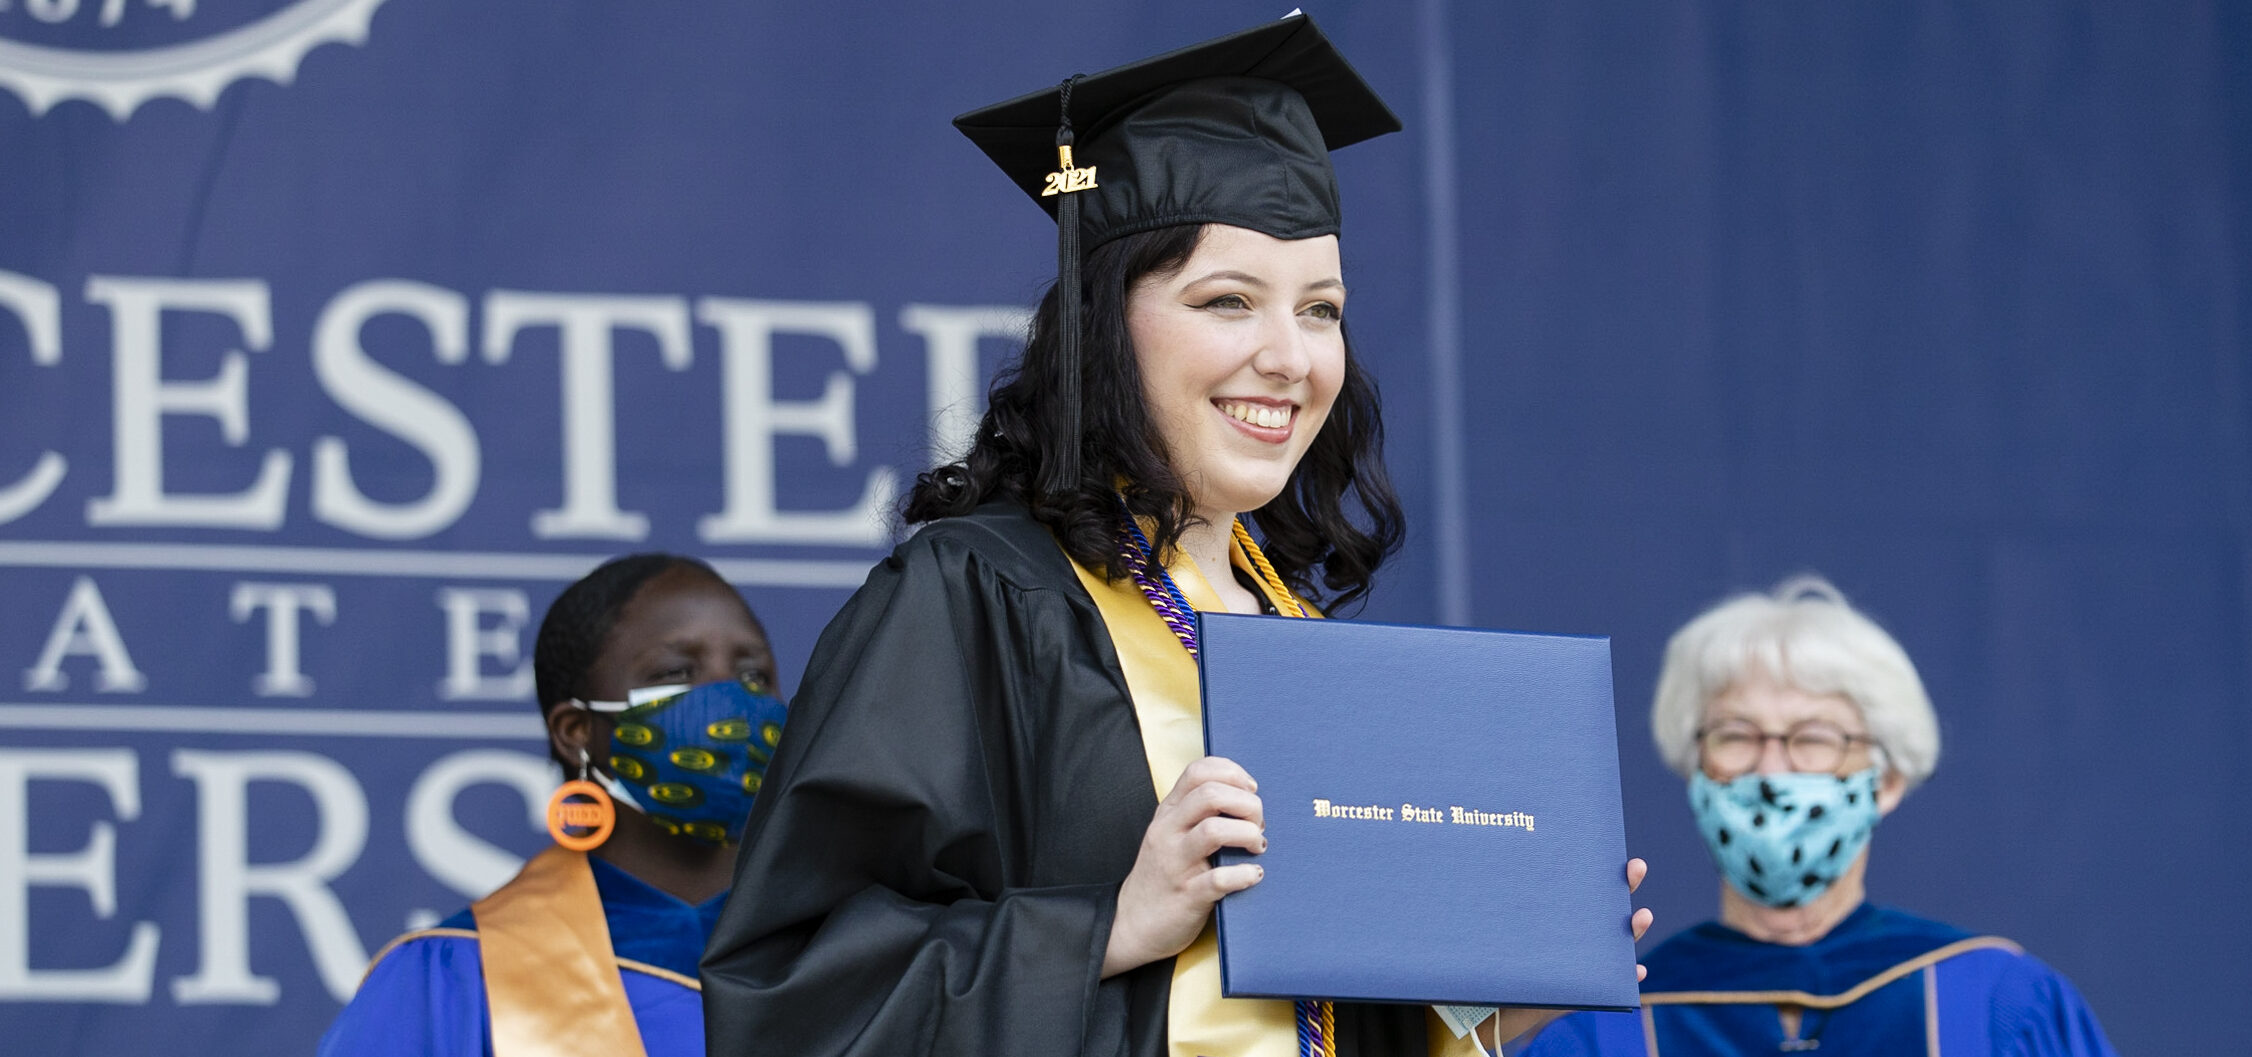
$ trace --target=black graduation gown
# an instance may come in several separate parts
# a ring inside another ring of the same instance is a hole
[[[733,890],[702,963],[708,1051],[714,1057],[1164,1055],[1170,958],[1103,981],[1098,978],[1118,893],[1156,806],[1132,701],[1104,623],[1058,544],[1021,507],[992,502],[970,515],[929,524],[879,565],[822,634],[745,832]],[[1423,1054],[1425,1021],[1420,1006],[1338,1006],[1341,1055]]]

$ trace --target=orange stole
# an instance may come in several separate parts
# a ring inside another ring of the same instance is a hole
[[[515,879],[471,907],[477,925],[494,1057],[644,1057],[645,1051],[623,985],[600,900],[585,853],[552,846],[529,861]]]

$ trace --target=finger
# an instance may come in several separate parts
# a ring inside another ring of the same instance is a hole
[[[1256,792],[1257,784],[1240,765],[1224,757],[1206,756],[1192,762],[1184,771],[1181,778],[1176,784],[1176,790],[1184,791],[1206,782],[1220,782]]]
[[[1243,820],[1214,816],[1201,822],[1187,833],[1186,848],[1198,861],[1207,858],[1224,847],[1240,848],[1253,854],[1263,853],[1267,847],[1267,839],[1258,827]]]
[[[1202,819],[1216,815],[1224,815],[1248,821],[1261,828],[1264,824],[1263,802],[1257,795],[1238,786],[1217,782],[1207,782],[1188,792],[1175,807],[1184,815],[1183,827],[1191,826]]]
[[[1639,941],[1646,933],[1654,921],[1654,914],[1649,908],[1642,908],[1635,911],[1631,919],[1633,940]]]
[[[1626,868],[1626,875],[1630,894],[1637,890],[1647,874],[1648,866],[1645,860],[1638,857],[1629,859]]]
[[[1643,982],[1646,978],[1647,972],[1645,966],[1640,963],[1636,963],[1637,983]]]
[[[1206,902],[1214,902],[1226,895],[1247,889],[1257,884],[1263,879],[1265,869],[1257,864],[1236,864],[1208,870],[1191,885],[1190,891],[1200,893]]]

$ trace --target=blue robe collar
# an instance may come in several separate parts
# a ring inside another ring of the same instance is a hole
[[[1648,971],[1643,994],[1683,991],[1714,992],[1801,991],[1820,996],[1839,995],[1899,964],[1970,937],[1969,933],[1939,922],[1864,902],[1819,941],[1801,947],[1762,942],[1717,922],[1702,923],[1667,940],[1643,959]]]
[[[615,956],[649,964],[695,979],[698,974],[698,963],[727,897],[725,891],[699,904],[690,904],[650,885],[595,855],[586,856],[604,912]],[[476,926],[470,911],[465,909],[439,923],[441,928],[474,930]]]
[[[700,903],[691,904],[659,889],[596,856],[587,857],[605,913],[614,952],[618,957],[640,961],[693,978],[697,978],[699,961],[725,902],[726,891]]]

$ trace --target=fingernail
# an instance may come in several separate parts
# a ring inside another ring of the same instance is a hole
[[[1256,879],[1263,879],[1264,873],[1263,867],[1254,865]]]

